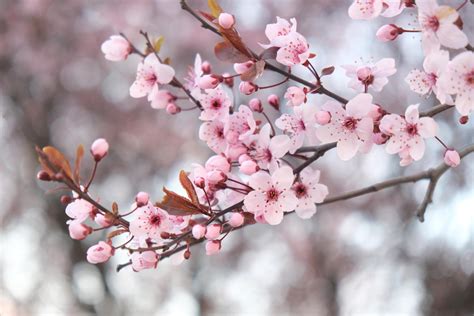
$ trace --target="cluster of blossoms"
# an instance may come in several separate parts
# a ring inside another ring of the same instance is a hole
[[[282,223],[285,213],[294,212],[302,219],[311,218],[316,212],[316,205],[323,202],[328,194],[328,187],[320,182],[320,170],[311,166],[319,149],[336,147],[338,157],[345,162],[360,153],[369,153],[374,146],[384,145],[388,154],[399,154],[402,167],[423,158],[426,139],[438,138],[438,125],[432,117],[420,114],[417,104],[408,106],[404,115],[390,113],[374,100],[373,92],[379,92],[388,84],[388,78],[397,71],[394,58],[383,58],[376,63],[359,66],[343,65],[355,95],[346,101],[341,97],[318,104],[308,102],[307,94],[317,94],[322,86],[321,77],[332,72],[323,70],[320,76],[309,60],[314,57],[304,36],[297,32],[297,20],[277,17],[277,22],[266,26],[265,33],[270,43],[260,45],[266,50],[260,55],[253,54],[241,40],[235,28],[235,17],[217,9],[215,1],[212,14],[204,14],[210,25],[227,40],[215,46],[217,57],[230,56],[236,75],[212,73],[212,65],[197,55],[184,84],[179,81],[172,66],[159,56],[159,48],[152,44],[146,33],[147,49],[143,53],[121,35],[114,35],[101,46],[107,60],[115,61],[126,60],[130,54],[138,54],[142,59],[138,65],[136,80],[130,85],[130,96],[136,98],[147,97],[153,109],[164,109],[173,116],[181,112],[178,100],[189,99],[195,106],[186,110],[199,110],[199,137],[215,153],[203,164],[194,163],[187,173],[182,170],[179,179],[188,196],[181,196],[164,188],[165,196],[161,202],[153,203],[147,193],[139,192],[129,210],[121,212],[115,203],[110,211],[89,196],[88,190],[93,178],[83,187],[70,170],[62,155],[54,149],[46,148],[39,152],[43,169],[38,176],[41,180],[62,181],[75,191],[72,196],[64,196],[70,234],[73,239],[82,240],[95,231],[114,227],[106,239],[91,247],[87,253],[87,260],[92,263],[106,262],[119,248],[130,252],[130,263],[135,271],[156,267],[160,259],[171,257],[178,263],[191,256],[190,245],[204,241],[207,255],[213,255],[220,251],[223,239],[232,231],[243,226],[256,223],[275,225]],[[448,52],[439,47],[460,48],[467,45],[465,36],[455,23],[459,16],[456,10],[446,6],[438,6],[434,0],[408,1],[357,0],[349,7],[349,15],[355,19],[371,19],[379,16],[394,17],[407,8],[418,8],[424,50],[427,54],[422,70],[415,69],[406,77],[411,89],[421,95],[429,95],[432,91],[441,103],[455,106],[462,116],[468,116],[472,110],[474,94],[474,53],[465,51],[450,60]],[[256,82],[272,59],[287,67],[301,66],[310,71],[316,81],[310,87],[290,86],[284,94],[287,112],[280,114],[274,123],[269,118],[268,111],[280,111],[280,98],[272,93],[266,101],[255,97],[246,104],[234,104],[233,93],[250,94],[280,85],[259,86]],[[97,139],[90,148],[95,162],[94,173],[98,163],[108,154],[108,143],[103,139]],[[376,32],[379,38],[388,41],[407,31],[390,23]],[[459,154],[451,148],[446,148],[444,162],[455,168],[460,162]],[[125,243],[114,247],[113,238],[128,235]],[[304,163],[295,169],[290,162],[300,158]],[[234,89],[234,80],[239,76],[241,80],[238,89]],[[186,97],[178,96],[172,89],[184,92]],[[93,228],[85,221],[93,221],[97,227]],[[309,156],[313,147],[315,155]]]

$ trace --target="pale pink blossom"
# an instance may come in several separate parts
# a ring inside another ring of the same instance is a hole
[[[383,0],[355,0],[351,5],[348,10],[348,14],[352,19],[361,20],[367,20],[372,19],[380,15],[383,9]]]
[[[180,233],[186,229],[189,225],[189,222],[191,218],[191,216],[168,215],[168,219],[169,227],[166,232],[172,233],[176,233],[176,234]]]
[[[91,146],[90,151],[94,158],[96,162],[100,161],[102,159],[106,156],[108,152],[109,146],[108,142],[103,138],[99,138],[94,141]]]
[[[201,224],[195,224],[192,229],[192,234],[195,239],[200,239],[204,237],[206,233],[206,226],[205,226]]]
[[[296,214],[301,218],[306,219],[312,217],[316,212],[316,203],[320,203],[324,201],[325,198],[328,194],[328,190],[327,186],[319,183],[320,171],[307,167],[300,174],[300,180],[294,183],[292,188],[298,200],[298,203],[295,209]]]
[[[68,226],[69,234],[72,239],[78,240],[82,240],[86,238],[93,231],[91,227],[84,224],[82,224],[82,222],[78,220],[70,220],[67,222]]]
[[[226,174],[231,171],[231,166],[229,161],[225,156],[221,155],[216,155],[212,156],[206,161],[205,166],[206,170],[210,171],[215,170],[221,171]]]
[[[93,218],[94,214],[94,210],[95,208],[92,204],[85,200],[81,199],[77,199],[67,205],[65,211],[67,215],[71,218],[79,221],[82,222],[88,218],[89,217]]]
[[[316,115],[317,109],[314,105],[306,104],[302,105],[293,108],[294,114],[283,114],[275,121],[275,125],[290,137],[290,145],[289,152],[292,154],[303,145],[305,138],[311,146],[316,142]]]
[[[474,52],[463,52],[455,57],[449,64],[445,72],[440,79],[441,85],[448,94],[456,95],[455,105],[457,110],[461,115],[466,116],[470,114],[474,109]]]
[[[248,60],[250,61],[248,61],[241,63],[234,63],[233,67],[235,72],[238,74],[243,74],[250,70],[254,65],[255,64],[254,61]]]
[[[337,142],[337,153],[340,159],[344,160],[348,160],[355,156],[355,155],[365,142],[371,140],[373,132],[373,120],[369,114],[373,110],[372,97],[370,94],[359,94],[348,102],[345,110],[340,103],[333,101],[329,101],[322,106],[323,110],[328,111],[331,115],[331,122],[318,128],[316,132],[318,138],[324,143]]]
[[[218,154],[222,153],[226,150],[227,146],[227,141],[225,137],[224,130],[225,127],[223,122],[218,120],[211,120],[213,121],[208,121],[201,124],[199,131],[199,138],[204,141],[205,141],[209,148]]]
[[[374,64],[369,64],[361,66],[351,65],[347,65],[341,66],[346,70],[346,74],[351,80],[348,85],[351,88],[359,92],[367,92],[369,87],[378,92],[382,90],[384,86],[388,83],[387,77],[391,76],[396,73],[395,60],[391,58],[384,58]]]
[[[411,90],[421,95],[428,95],[433,91],[439,101],[444,104],[453,104],[453,100],[444,90],[439,79],[441,75],[445,73],[449,60],[449,52],[441,50],[439,51],[435,51],[426,56],[423,65],[424,70],[415,69],[411,71],[405,79]]]
[[[229,114],[229,109],[231,105],[231,100],[225,91],[219,86],[217,88],[213,89],[206,90],[206,93],[202,94],[199,100],[203,108],[203,110],[200,115],[199,119],[207,121],[218,119],[226,119]]]
[[[242,213],[232,213],[228,222],[230,226],[235,227],[239,227],[243,225],[244,221],[244,215],[243,217]]]
[[[302,64],[307,61],[310,55],[309,46],[304,36],[297,32],[290,32],[289,34],[283,37],[278,37],[275,41],[277,47],[280,47],[277,52],[276,61],[286,66],[293,66],[298,64]]]
[[[256,122],[252,112],[249,107],[245,105],[240,105],[239,110],[230,115],[225,124],[224,131],[226,139],[229,144],[234,145],[240,142],[244,142],[252,135],[253,135],[256,129]]]
[[[329,112],[325,111],[318,111],[316,114],[316,122],[321,125],[324,125],[330,122],[331,118],[331,116]]]
[[[271,128],[269,124],[265,124],[261,129],[259,134],[254,136],[255,138],[255,143],[253,149],[249,153],[251,157],[255,160],[260,168],[264,169],[268,169],[271,171],[275,170],[279,165],[279,159],[283,157],[288,151],[291,145],[290,138],[286,135],[279,135],[271,137]]]
[[[445,5],[441,6],[438,5],[436,0],[424,0],[422,1],[417,1],[416,4],[418,8],[418,17],[422,32],[422,44],[425,54],[428,54],[439,49],[441,45],[449,48],[458,49],[465,47],[468,43],[468,38],[455,23],[458,20],[459,16],[458,12],[453,8]]]
[[[90,247],[87,251],[87,261],[93,264],[101,263],[104,262],[108,261],[110,257],[114,254],[114,249],[110,244],[103,241],[99,241],[99,243],[95,245]]]
[[[199,77],[198,84],[199,88],[204,89],[212,89],[216,88],[219,83],[220,83],[219,78],[218,78],[214,75],[205,75],[200,78]]]
[[[221,246],[221,241],[217,240],[210,240],[205,243],[206,254],[209,255],[214,255],[220,252]]]
[[[135,98],[143,97],[150,94],[149,99],[154,99],[159,90],[159,85],[170,83],[175,74],[174,69],[168,65],[160,63],[155,54],[150,54],[138,65],[136,79],[130,88],[130,95]]]
[[[244,161],[240,164],[239,171],[246,175],[251,175],[258,171],[259,169],[258,165],[255,161],[251,160],[247,160],[245,161]]]
[[[130,257],[132,264],[132,269],[137,272],[138,272],[145,269],[149,269],[156,268],[158,261],[158,256],[156,252],[152,251],[145,251],[143,252],[133,252],[131,256]]]
[[[438,127],[436,123],[431,117],[419,117],[418,104],[410,105],[406,110],[404,118],[396,114],[390,114],[383,117],[380,123],[380,129],[385,135],[390,135],[390,139],[387,142],[386,149],[387,153],[392,154],[399,153],[402,160],[405,160],[404,165],[411,163],[410,158],[416,161],[421,159],[423,157],[425,150],[425,144],[424,139],[436,137]]]
[[[152,108],[157,109],[167,109],[168,104],[176,99],[169,91],[165,90],[158,90],[154,93],[150,93],[148,96],[148,101],[150,101],[150,104]]]
[[[199,87],[199,81],[204,73],[208,74],[211,72],[211,68],[210,64],[206,61],[206,67],[203,62],[200,55],[196,54],[195,58],[194,65],[189,67],[187,75],[185,78],[186,88],[190,90],[192,96],[198,99],[202,90]],[[204,69],[209,71],[205,73]]]
[[[296,106],[298,106],[306,102],[306,95],[305,91],[301,88],[293,86],[289,87],[284,95],[284,98],[288,100],[286,104],[286,105],[291,107]]]
[[[218,21],[218,22],[221,27],[225,29],[229,29],[234,25],[235,21],[234,16],[228,13],[223,12],[219,14]]]
[[[287,35],[291,32],[296,32],[297,24],[296,19],[291,18],[289,23],[288,20],[276,16],[277,22],[272,24],[267,24],[265,30],[265,34],[270,42],[270,44],[264,45],[265,44],[260,44],[262,47],[267,48],[277,46],[278,39]]]
[[[101,50],[104,54],[106,59],[113,61],[121,61],[126,59],[131,52],[132,48],[128,40],[123,37],[124,36],[118,35],[112,35],[107,41],[103,42],[101,46]]]
[[[250,177],[249,184],[254,190],[249,193],[244,200],[244,205],[249,212],[256,213],[262,213],[265,219],[269,224],[274,225],[281,223],[285,212],[289,212],[294,210],[298,204],[298,200],[294,192],[291,188],[294,180],[293,170],[288,166],[284,166],[275,170],[272,174],[262,171],[257,172]]]
[[[457,167],[460,163],[461,158],[460,157],[459,153],[455,150],[447,150],[445,153],[444,158],[444,162],[451,167]]]
[[[101,227],[109,227],[113,224],[113,220],[99,213],[94,216],[94,221]]]
[[[161,238],[161,233],[169,230],[170,226],[168,215],[165,211],[159,208],[154,206],[150,201],[146,206],[141,207],[137,209],[135,213],[137,217],[130,222],[130,228],[129,226],[130,233],[136,237],[159,239]]]

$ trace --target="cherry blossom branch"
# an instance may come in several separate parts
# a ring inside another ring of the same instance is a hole
[[[446,110],[455,107],[451,105],[439,104],[426,111],[422,112],[420,112],[420,117],[427,116],[431,117],[436,115]]]
[[[426,209],[429,203],[431,203],[434,190],[439,179],[450,167],[443,162],[435,168],[430,169],[408,176],[398,177],[381,182],[359,189],[338,195],[325,199],[325,201],[316,205],[320,206],[325,205],[354,198],[379,191],[402,184],[413,182],[415,182],[426,179],[430,179],[430,181],[426,195],[419,208],[417,209],[416,214],[420,221],[423,222]],[[206,238],[191,240],[188,245],[183,245],[162,253],[160,256],[160,260],[161,260],[192,246],[206,241]],[[461,159],[474,151],[474,144],[471,144],[459,152]],[[243,201],[217,214],[216,216],[220,216],[243,206]],[[254,223],[248,223],[236,228],[232,227],[228,227],[224,228],[223,233],[226,233],[231,230],[238,230]],[[320,152],[324,155],[325,149],[321,148]],[[283,214],[286,216],[295,212],[294,211]],[[326,147],[326,151],[330,149]],[[297,169],[302,167],[301,165]]]

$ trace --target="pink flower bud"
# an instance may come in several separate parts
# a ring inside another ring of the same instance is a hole
[[[331,118],[331,116],[329,112],[325,111],[318,111],[316,114],[316,120],[318,124],[323,125],[324,125],[330,122]]]
[[[94,220],[99,226],[104,227],[110,227],[113,223],[114,222],[103,215],[99,213],[95,215]]]
[[[459,123],[463,125],[466,124],[467,124],[468,120],[469,122],[469,117],[467,116],[461,116],[459,119]]]
[[[203,61],[205,62],[202,62],[201,66],[201,70],[202,70],[204,74],[210,74],[212,70],[211,64],[207,61]]]
[[[228,73],[224,73],[223,75],[222,73],[223,81],[227,86],[228,86],[232,88],[234,85],[234,78]]]
[[[140,252],[136,252],[132,253],[131,257],[132,265],[132,269],[137,272],[146,269],[156,268],[158,261],[158,255],[153,251],[145,251],[141,253]]]
[[[98,139],[97,139],[92,143],[90,151],[94,158],[96,162],[98,162],[106,156],[108,152],[109,146],[109,145],[105,139],[101,138],[100,138]]]
[[[205,179],[202,177],[196,177],[194,180],[194,185],[195,183],[196,187],[201,188],[201,189],[205,187]]]
[[[95,264],[105,262],[114,254],[114,249],[110,244],[103,241],[99,241],[99,243],[95,245],[90,247],[87,251],[87,261],[93,264]]]
[[[85,239],[88,235],[92,233],[92,228],[84,224],[83,224],[78,220],[69,220],[68,223],[69,233],[71,238],[77,240],[81,240]]]
[[[240,92],[246,95],[250,95],[251,94],[258,90],[258,86],[257,86],[253,83],[244,81],[240,83],[239,88]]]
[[[250,60],[249,61],[242,63],[235,63],[233,67],[235,72],[238,74],[242,74],[246,72],[252,68],[254,64],[254,62]]]
[[[234,25],[235,21],[234,17],[230,14],[224,12],[220,14],[218,18],[218,22],[221,27],[225,29],[229,29]]]
[[[37,179],[43,181],[51,181],[51,178],[47,172],[43,170],[42,170],[37,173]]]
[[[167,107],[166,105],[166,110],[168,114],[173,115],[177,114],[181,112],[181,109],[177,104],[173,103],[168,103]]]
[[[246,175],[251,175],[258,171],[259,169],[259,168],[256,162],[252,160],[249,160],[242,162],[239,168],[240,172],[241,172]]]
[[[460,163],[460,158],[459,153],[455,150],[447,150],[445,153],[444,158],[444,162],[451,167],[455,167],[459,165]]]
[[[145,192],[140,192],[136,195],[135,199],[137,207],[141,207],[147,205],[149,201],[149,194]]]
[[[205,238],[209,240],[214,240],[218,238],[220,236],[222,227],[220,224],[212,224],[208,226],[207,227],[205,235]]]
[[[256,98],[254,98],[249,101],[249,106],[251,110],[257,112],[261,113],[263,111],[263,107],[261,102],[260,99]]]
[[[270,105],[278,111],[279,111],[279,107],[280,101],[278,96],[274,94],[272,94],[268,96],[267,101]]]
[[[376,34],[377,37],[380,41],[385,42],[391,41],[395,40],[402,31],[399,27],[393,24],[386,24],[379,28]]]
[[[213,240],[206,242],[205,248],[206,250],[206,252],[207,255],[212,255],[216,254],[220,251],[221,247],[221,242],[217,240]]]
[[[227,180],[227,177],[225,173],[219,170],[214,170],[207,173],[206,177],[209,183],[209,184],[213,184],[213,185],[224,182]]]
[[[206,228],[205,226],[200,224],[197,224],[192,227],[192,234],[195,239],[200,239],[205,236],[206,232]]]
[[[216,88],[219,83],[219,79],[214,75],[205,75],[198,79],[198,86],[202,89],[212,89]]]
[[[225,173],[229,172],[231,170],[231,166],[228,160],[225,156],[221,155],[214,155],[208,159],[204,167],[208,170],[217,170],[221,171]]]
[[[245,161],[249,160],[253,160],[252,159],[248,154],[244,154],[240,156],[239,156],[238,160],[239,164],[241,164]]]
[[[232,214],[228,222],[232,227],[240,227],[244,222],[244,216],[241,214],[243,213],[232,213]]]
[[[131,52],[132,48],[129,42],[123,36],[117,35],[112,35],[110,39],[106,41],[101,45],[101,49],[104,54],[106,59],[112,61],[118,61],[125,60]]]

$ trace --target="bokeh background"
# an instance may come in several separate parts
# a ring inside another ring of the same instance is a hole
[[[427,182],[408,184],[348,201],[321,207],[312,219],[304,221],[292,215],[277,227],[255,225],[231,234],[225,241],[221,255],[207,257],[201,245],[193,249],[192,260],[175,267],[168,259],[160,263],[158,269],[135,273],[127,268],[116,274],[115,266],[126,259],[118,255],[105,265],[90,265],[85,260],[85,250],[102,236],[98,235],[81,242],[71,240],[68,235],[65,215],[57,192],[48,192],[53,187],[38,182],[35,177],[38,167],[33,146],[51,144],[72,155],[79,143],[88,147],[95,138],[106,137],[111,146],[110,154],[101,166],[92,192],[106,204],[115,201],[126,208],[140,189],[150,192],[156,200],[160,199],[163,184],[175,188],[178,169],[190,169],[192,162],[204,162],[211,153],[197,138],[197,112],[186,112],[174,117],[152,109],[145,99],[134,100],[127,94],[140,58],[133,56],[123,63],[106,62],[100,51],[100,44],[112,34],[123,32],[139,47],[145,47],[139,29],[166,37],[162,55],[170,56],[178,75],[184,76],[197,51],[213,64],[215,72],[231,71],[231,66],[216,63],[212,53],[216,38],[181,9],[177,0],[98,1],[52,0],[1,0],[0,5],[0,247],[0,315],[386,315],[472,315],[474,311],[474,154],[441,178],[423,225],[415,219],[414,210],[422,199]],[[380,25],[393,22],[408,28],[416,24],[415,9],[395,19],[380,18],[371,22],[351,21],[346,14],[350,0],[252,0],[220,1],[224,9],[235,14],[242,35],[253,49],[258,49],[258,42],[266,42],[263,26],[274,21],[276,15],[297,18],[299,31],[309,39],[317,68],[392,57],[396,59],[398,71],[375,100],[393,112],[402,113],[408,104],[420,102],[423,110],[437,104],[434,98],[423,99],[410,92],[403,79],[412,67],[421,67],[423,58],[418,35],[403,36],[395,42],[384,44],[376,40],[374,34]],[[397,157],[386,155],[381,147],[348,162],[339,161],[333,152],[327,153],[316,165],[322,172],[322,182],[329,186],[331,194],[337,194],[394,176],[413,173],[441,163],[443,150],[439,144],[430,141],[425,159],[406,168],[399,168]],[[460,148],[473,142],[473,124],[458,125],[455,110],[438,115],[442,138],[453,147]],[[353,97],[342,69],[337,66],[335,74],[324,81],[327,87],[346,97]],[[468,4],[462,11],[465,31],[473,44],[474,6]],[[282,78],[267,73],[260,83],[274,83]],[[193,8],[206,9],[204,0],[189,0]],[[318,106],[328,98],[318,95],[309,100]],[[85,173],[90,170],[92,160],[86,160]],[[275,92],[282,97],[287,85]],[[460,1],[443,1],[456,6]],[[278,114],[270,108],[269,112],[274,118]],[[236,103],[247,101],[236,96]],[[309,79],[308,73],[296,72]]]

